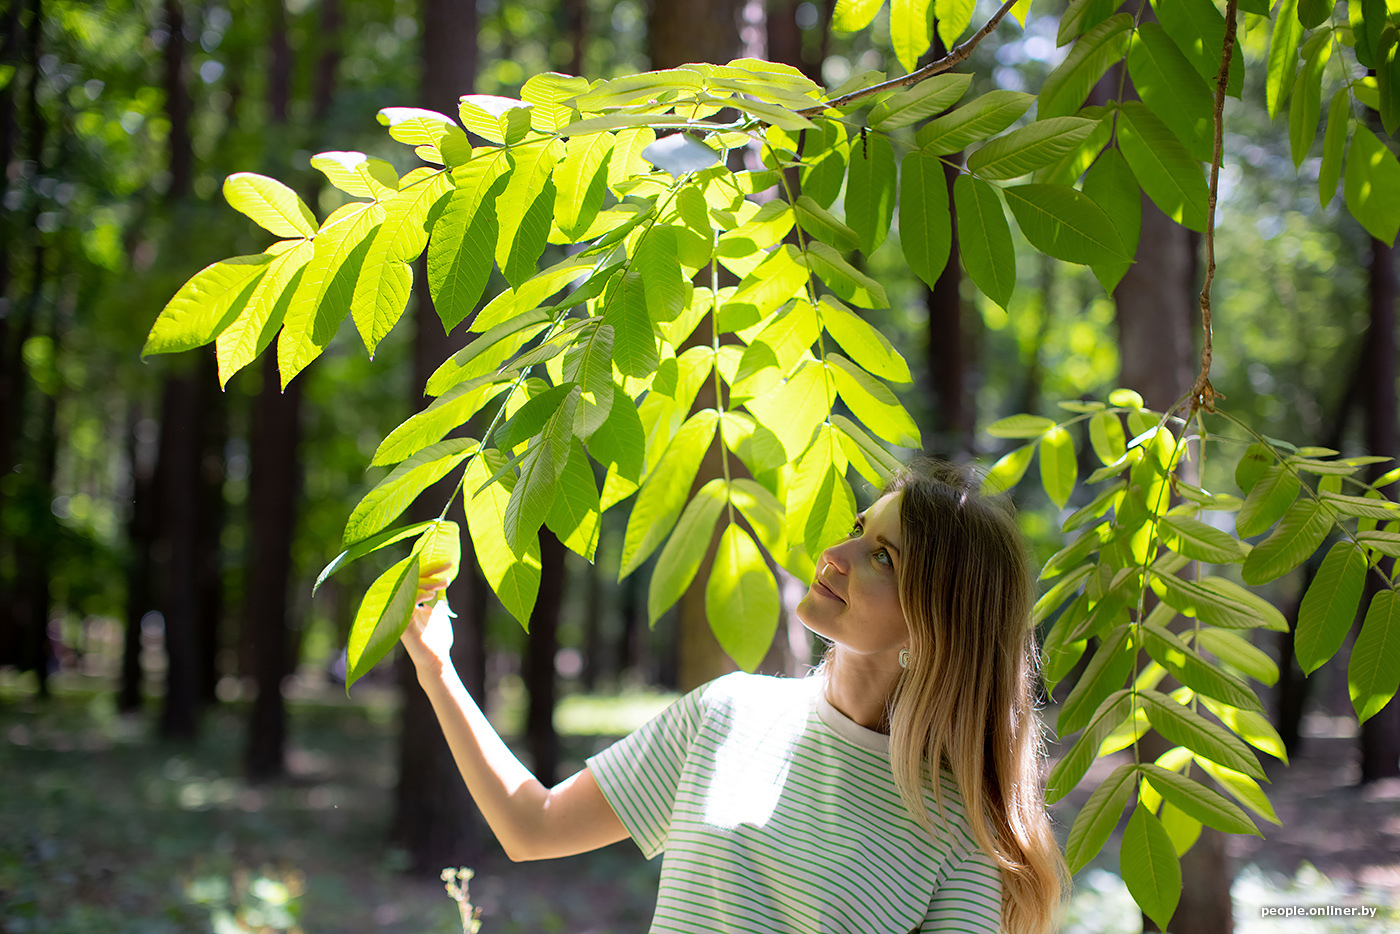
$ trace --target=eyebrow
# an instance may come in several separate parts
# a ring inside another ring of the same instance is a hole
[[[899,547],[883,535],[877,535],[876,540],[894,550],[897,554],[901,553]]]

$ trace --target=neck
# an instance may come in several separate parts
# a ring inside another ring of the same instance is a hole
[[[887,705],[891,693],[900,673],[897,659],[852,653],[837,643],[831,660],[826,667],[825,697],[835,709],[859,725],[883,733],[888,733]]]

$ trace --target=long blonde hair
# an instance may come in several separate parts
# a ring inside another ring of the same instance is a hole
[[[900,472],[886,487],[885,493],[901,492],[900,513],[903,562],[899,579],[900,600],[910,630],[909,661],[891,695],[889,716],[892,771],[907,809],[932,832],[924,791],[931,786],[941,814],[944,800],[936,776],[941,766],[949,769],[960,792],[975,840],[1000,868],[1003,885],[1003,927],[1010,934],[1046,934],[1054,929],[1067,871],[1046,813],[1040,768],[1045,750],[1033,692],[1038,659],[1031,622],[1032,590],[1023,540],[1009,508],[979,494],[972,476],[946,463],[924,462]]]

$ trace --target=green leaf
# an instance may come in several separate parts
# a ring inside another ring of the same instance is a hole
[[[216,337],[216,352],[221,386],[225,387],[233,375],[248,364],[268,346],[281,325],[292,297],[300,280],[301,271],[314,254],[314,244],[309,240],[301,240],[289,249],[275,256],[264,274],[258,280],[242,312]]]
[[[574,430],[580,439],[587,440],[608,418],[614,399],[612,376],[612,352],[614,340],[612,328],[604,323],[589,330],[588,335],[576,343],[567,351],[563,363],[564,380],[579,383],[583,391],[578,418]]]
[[[1132,624],[1125,623],[1115,627],[1103,640],[1061,707],[1055,731],[1063,737],[1084,728],[1105,698],[1123,687],[1126,680],[1133,670],[1137,647],[1131,640]]]
[[[897,60],[908,73],[914,71],[920,57],[930,48],[933,32],[933,0],[891,0],[889,19],[890,36]]]
[[[691,584],[711,543],[716,523],[728,499],[728,483],[722,478],[716,478],[706,483],[685,508],[659,557],[651,577],[648,594],[649,624],[654,627],[658,619],[681,597]]]
[[[210,342],[235,320],[249,301],[260,278],[267,272],[275,257],[267,253],[233,257],[207,266],[185,283],[166,305],[154,323],[142,351],[142,356],[187,350]]]
[[[412,279],[411,264],[421,254],[427,242],[431,216],[452,190],[451,178],[445,173],[438,173],[417,184],[409,186],[383,202],[384,218],[371,242],[352,293],[351,308],[353,318],[371,359],[380,340],[391,330],[403,313]]]
[[[1310,674],[1332,657],[1340,648],[1356,617],[1360,603],[1368,564],[1364,550],[1354,543],[1340,540],[1332,546],[1301,601],[1295,640],[1295,650],[1298,661],[1305,674]]]
[[[822,242],[809,240],[804,252],[800,254],[802,260],[811,272],[819,276],[834,293],[846,301],[867,308],[883,308],[889,306],[888,298],[882,285],[850,264],[833,248]]]
[[[567,399],[575,387],[567,383],[545,389],[533,395],[496,429],[490,441],[504,453],[508,453],[543,430]]]
[[[1051,163],[1077,148],[1098,125],[1098,121],[1079,117],[1064,116],[1042,119],[990,141],[974,152],[967,160],[967,168],[981,177],[993,179],[1009,179],[1019,177]]]
[[[922,444],[918,427],[890,390],[864,370],[835,352],[828,352],[826,358],[837,391],[859,420],[877,436],[899,446],[916,449],[921,448]]]
[[[1241,457],[1235,469],[1235,480],[1240,489],[1248,495],[1265,472],[1276,461],[1273,452],[1266,444],[1256,443],[1249,446]]]
[[[1263,836],[1242,809],[1220,793],[1169,769],[1145,761],[1140,767],[1143,776],[1166,801],[1202,822],[1226,833],[1251,833],[1255,836]]]
[[[1095,26],[1112,14],[1117,5],[1110,0],[1071,0],[1059,20],[1056,40],[1057,46],[1064,46],[1085,31]]]
[[[1242,538],[1249,538],[1259,534],[1267,529],[1283,516],[1294,503],[1301,490],[1301,484],[1295,473],[1285,465],[1275,465],[1264,470],[1253,483],[1236,518],[1236,532]]]
[[[1172,574],[1154,574],[1154,589],[1160,584],[1159,594],[1164,602],[1185,615],[1197,618],[1206,623],[1228,629],[1247,629],[1261,626],[1280,631],[1287,631],[1287,624],[1277,610],[1261,598],[1220,578],[1206,578],[1200,583],[1185,580]]]
[[[827,368],[814,361],[804,361],[786,380],[762,396],[744,403],[760,424],[772,431],[778,437],[789,460],[794,460],[808,447],[813,433],[830,411],[835,398],[835,388]]]
[[[1103,489],[1090,502],[1075,512],[1062,523],[1061,531],[1067,533],[1075,530],[1105,514],[1111,508],[1118,506],[1121,501],[1120,496],[1127,487],[1127,480],[1120,480]]]
[[[1145,647],[1149,655],[1179,681],[1199,694],[1243,710],[1262,711],[1262,704],[1246,684],[1218,669],[1168,629],[1149,623],[1142,626]]]
[[[1290,103],[1289,130],[1291,152],[1296,169],[1307,155],[1316,136],[1321,110],[1321,85],[1325,66],[1331,52],[1331,44],[1325,40],[1319,43],[1309,42],[1309,49],[1303,65],[1298,74],[1295,90]]]
[[[1192,230],[1203,232],[1206,225],[1206,203],[1208,188],[1200,165],[1170,129],[1140,102],[1128,101],[1121,106],[1118,139],[1123,155],[1143,190],[1168,217]]]
[[[820,323],[854,362],[876,376],[896,382],[908,383],[912,380],[907,363],[884,334],[832,296],[824,294],[819,305]],[[803,348],[810,347],[811,341]]]
[[[619,580],[627,576],[645,561],[671,530],[681,512],[705,452],[713,441],[718,418],[715,410],[707,409],[696,413],[686,422],[672,440],[657,464],[648,473],[633,507],[624,538]]]
[[[1332,509],[1345,515],[1382,520],[1400,520],[1400,505],[1383,497],[1375,498],[1368,496],[1355,496],[1325,491],[1319,492],[1319,498]]]
[[[1098,856],[1120,820],[1123,810],[1132,796],[1138,768],[1130,762],[1119,766],[1102,781],[1075,817],[1066,845],[1065,855],[1070,873],[1076,873]]]
[[[523,557],[517,557],[506,542],[503,530],[505,512],[515,480],[514,474],[507,470],[498,480],[470,496],[465,510],[477,560],[486,579],[508,612],[527,630],[539,589],[541,565],[538,541],[530,542]],[[462,486],[469,492],[477,489],[505,464],[505,457],[498,452],[487,451],[471,462]]]
[[[1040,119],[1072,115],[1077,113],[1093,87],[1110,67],[1122,59],[1132,25],[1132,17],[1126,13],[1118,13],[1098,25],[1080,37],[1063,61],[1048,75],[1042,85],[1037,113]]]
[[[1094,573],[1095,568],[1094,564],[1084,564],[1072,571],[1051,587],[1033,605],[1032,624],[1037,625],[1052,614],[1064,601],[1077,592],[1079,587]]]
[[[583,78],[550,72],[535,75],[528,79],[521,88],[521,100],[533,105],[530,111],[531,126],[538,131],[548,133],[557,132],[572,120],[575,111],[567,102],[589,90],[588,81]]]
[[[1367,232],[1388,245],[1394,244],[1400,225],[1400,161],[1369,129],[1358,123],[1355,128],[1345,170],[1344,193],[1347,208]]]
[[[641,475],[645,452],[646,434],[631,398],[614,383],[614,402],[604,423],[588,440],[588,451],[592,458],[607,470],[608,481],[604,488],[600,510],[605,510],[611,505],[634,490]]]
[[[1400,600],[1394,590],[1381,589],[1373,598],[1353,648],[1348,668],[1348,683],[1350,696],[1359,720],[1364,722],[1382,710],[1393,698],[1400,685]]]
[[[952,49],[971,23],[971,18],[976,4],[975,0],[937,0],[935,14],[937,31],[946,48]]]
[[[1100,412],[1090,418],[1090,441],[1095,453],[1105,465],[1116,463],[1126,452],[1125,434],[1118,414],[1111,412]]]
[[[1081,658],[1088,642],[1084,639],[1072,639],[1068,638],[1088,614],[1088,597],[1081,594],[1055,622],[1044,640],[1041,653],[1041,673],[1048,690],[1054,690],[1059,681],[1068,674]]]
[[[565,467],[560,477],[557,493],[544,522],[565,546],[590,562],[594,560],[600,529],[600,497],[592,467],[580,442],[576,438],[571,445]]]
[[[352,511],[344,530],[343,543],[346,547],[365,539],[382,529],[402,512],[421,492],[451,471],[478,448],[478,442],[469,438],[454,438],[428,446],[400,464],[365,495]]]
[[[1256,586],[1273,580],[1298,566],[1315,552],[1331,530],[1333,523],[1333,514],[1320,503],[1311,499],[1304,499],[1293,504],[1284,514],[1274,532],[1250,552],[1240,572],[1246,583]]]
[[[804,134],[801,149],[801,165],[798,172],[800,190],[822,208],[829,208],[840,193],[846,174],[846,160],[850,150],[845,125],[835,121],[817,118],[816,127]]]
[[[721,308],[720,331],[741,329],[761,320],[778,307],[804,291],[809,277],[809,271],[801,260],[802,254],[790,243],[775,250],[741,281],[727,303]],[[726,321],[727,316],[732,316],[732,320]]]
[[[545,330],[552,321],[551,309],[537,308],[513,317],[473,339],[463,348],[444,361],[428,379],[425,389],[427,395],[441,396],[466,381],[493,374],[502,363],[522,346]]]
[[[683,90],[698,90],[703,82],[699,72],[686,68],[654,71],[625,76],[603,82],[575,99],[576,106],[583,112],[596,112],[608,107],[622,106],[655,98],[661,93],[674,89]]]
[[[1381,554],[1393,557],[1400,557],[1400,533],[1380,531],[1361,531],[1356,536],[1358,543]]]
[[[883,4],[884,0],[837,0],[832,14],[831,25],[832,30],[844,32],[857,32],[864,29],[874,18]]]
[[[1205,695],[1196,696],[1207,708],[1213,714],[1250,745],[1273,756],[1286,764],[1288,760],[1286,751],[1281,738],[1270,722],[1267,715],[1259,711],[1251,710],[1242,710],[1216,701]]]
[[[228,175],[223,186],[223,193],[229,204],[278,237],[311,237],[315,235],[317,224],[313,213],[293,190],[277,180],[253,173],[244,172]]]
[[[674,320],[689,302],[689,288],[677,254],[677,227],[659,224],[654,226],[637,241],[630,272],[634,271],[640,275],[650,322],[657,323]]]
[[[1007,308],[1015,286],[1016,276],[1015,250],[1004,210],[993,186],[971,175],[959,174],[954,184],[954,204],[959,227],[959,246],[964,266],[970,277],[982,292],[1003,308]]]
[[[1079,738],[1070,749],[1053,767],[1047,781],[1045,799],[1047,804],[1052,804],[1067,795],[1085,774],[1095,758],[1101,744],[1117,728],[1132,716],[1135,709],[1133,694],[1126,689],[1114,692],[1100,704]]]
[[[1090,265],[1113,259],[1132,259],[1124,247],[1112,221],[1088,196],[1068,186],[1037,184],[1004,187],[1003,194],[1022,231],[1033,246],[1054,257],[1068,262]]]
[[[1224,18],[1211,0],[1155,0],[1153,7],[1159,21],[1166,32],[1202,78],[1206,80],[1213,91],[1218,76],[1226,26]],[[1241,96],[1244,72],[1243,56],[1237,46],[1231,61],[1226,93],[1237,98]],[[1245,4],[1241,4],[1240,10],[1245,11]],[[1267,16],[1267,2],[1263,13]]]
[[[397,189],[398,177],[391,164],[382,159],[367,157],[364,153],[352,151],[328,151],[311,156],[310,165],[325,175],[332,185],[355,198],[376,199]]]
[[[1306,29],[1313,29],[1329,18],[1335,5],[1327,0],[1297,0],[1297,17],[1302,26]]]
[[[842,251],[856,250],[858,244],[858,239],[854,231],[829,213],[810,197],[804,194],[797,197],[794,208],[798,225],[810,235]]]
[[[502,155],[477,158],[451,171],[454,189],[432,229],[427,256],[427,278],[434,307],[448,332],[473,313],[490,274],[498,226],[495,204],[508,182],[509,165]]]
[[[379,110],[376,116],[380,124],[388,127],[392,139],[418,148],[419,155],[429,161],[432,153],[423,151],[424,146],[435,151],[439,162],[454,166],[466,163],[472,157],[471,146],[465,134],[452,118],[431,110],[412,107],[386,107]]]
[[[604,319],[614,330],[613,361],[624,376],[645,376],[655,372],[659,361],[656,340],[647,306],[646,290],[641,273],[629,269],[611,293],[604,310]]]
[[[1387,18],[1387,0],[1362,0],[1358,3],[1348,3],[1349,23],[1353,31],[1355,45],[1354,49],[1358,61],[1364,68],[1375,69],[1379,54],[1381,38]]]
[[[1237,771],[1220,765],[1199,754],[1194,756],[1195,763],[1199,765],[1228,792],[1238,801],[1258,815],[1277,825],[1281,823],[1264,793],[1256,781],[1248,776]]]
[[[1222,661],[1243,673],[1269,686],[1275,685],[1279,674],[1277,666],[1271,657],[1240,636],[1226,630],[1199,628],[1196,633],[1197,644],[1214,654]]]
[[[1141,192],[1137,181],[1119,149],[1106,149],[1085,175],[1082,191],[1109,215],[1127,251],[1135,254],[1141,231]],[[1094,275],[1110,294],[1128,270],[1130,264],[1120,261],[1111,261],[1093,266]]]
[[[1134,810],[1125,829],[1120,850],[1120,869],[1124,882],[1137,905],[1157,924],[1160,930],[1166,930],[1179,902],[1182,888],[1181,870],[1172,840],[1158,819],[1147,807],[1139,804]]]
[[[947,265],[951,246],[951,226],[948,197],[948,185],[942,161],[926,151],[911,152],[903,159],[900,171],[899,221],[902,251],[911,269],[932,289]]]
[[[1209,162],[1213,140],[1213,95],[1206,83],[1158,23],[1145,22],[1140,25],[1128,52],[1129,73],[1143,102],[1176,136],[1195,160]]]
[[[1241,563],[1245,558],[1246,553],[1240,542],[1231,535],[1201,521],[1186,516],[1166,515],[1159,520],[1159,532],[1165,545],[1177,553],[1193,559],[1216,564]]]
[[[370,587],[361,603],[351,627],[346,648],[347,656],[346,691],[389,652],[407,627],[413,612],[419,574],[419,556],[415,553],[388,568]]]
[[[577,386],[573,386],[549,418],[540,434],[532,442],[519,463],[520,472],[503,517],[503,529],[507,543],[518,557],[523,557],[530,542],[536,540],[538,530],[551,510],[559,483],[572,449],[573,437],[572,429],[581,391]]]
[[[856,424],[840,415],[832,415],[830,421],[837,434],[843,451],[861,475],[881,489],[901,467],[900,463]]]
[[[1385,133],[1394,138],[1400,126],[1400,17],[1383,27],[1375,64],[1379,108],[1377,107]]]
[[[1072,438],[1063,428],[1056,426],[1046,432],[1040,442],[1040,464],[1042,484],[1048,496],[1057,508],[1063,509],[1074,489],[1077,478],[1077,462]]]
[[[556,188],[554,222],[565,235],[576,240],[585,234],[597,216],[607,187],[608,169],[615,138],[611,134],[602,133],[570,138],[564,158],[555,170],[553,177]]]
[[[1028,468],[1035,451],[1036,441],[1008,452],[998,460],[988,472],[982,484],[981,490],[984,495],[992,496],[1009,490],[1019,483]]]
[[[751,537],[738,524],[730,523],[720,538],[712,571],[705,590],[705,609],[711,628],[724,651],[745,671],[753,672],[762,660],[776,633],[780,608],[776,581]]]
[[[925,155],[930,156],[960,151],[969,144],[988,138],[1004,130],[1025,114],[1035,99],[1035,95],[1020,92],[998,89],[979,96],[963,106],[926,124],[917,131],[915,141]]]
[[[395,428],[380,444],[371,460],[371,467],[400,463],[464,424],[489,401],[509,389],[511,385],[509,379],[488,375],[458,384]]]
[[[347,565],[367,555],[404,539],[420,535],[429,528],[434,525],[434,521],[426,521],[383,531],[343,551],[323,568],[313,586],[312,594],[313,598],[322,583]]]
[[[1172,744],[1183,746],[1210,759],[1256,779],[1265,779],[1265,775],[1256,758],[1238,737],[1168,696],[1155,690],[1145,689],[1137,692],[1153,728]]]
[[[885,131],[909,125],[923,119],[942,113],[963,96],[971,82],[971,74],[943,73],[900,91],[881,101],[872,108],[868,120],[872,128]]]
[[[1274,12],[1274,26],[1267,59],[1266,99],[1269,118],[1274,118],[1291,91],[1298,66],[1298,48],[1303,28],[1297,17],[1297,0],[1281,0]]]
[[[509,156],[513,166],[508,182],[495,203],[497,221],[499,226],[494,251],[497,264],[513,287],[519,288],[534,270],[545,243],[557,194],[549,175],[566,152],[562,141],[555,139],[542,143],[514,147]]]
[[[867,134],[850,149],[845,205],[847,223],[855,231],[861,252],[870,256],[881,244],[887,235],[894,210],[896,193],[896,170],[892,145],[885,134]]]

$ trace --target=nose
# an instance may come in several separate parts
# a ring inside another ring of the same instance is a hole
[[[845,553],[845,545],[850,541],[844,539],[824,549],[821,553],[818,565],[818,573],[820,574],[824,565],[829,563],[833,569],[844,576],[848,574],[850,569],[850,559]]]

